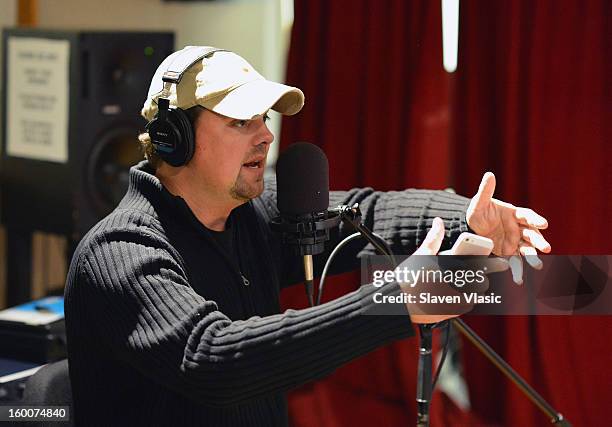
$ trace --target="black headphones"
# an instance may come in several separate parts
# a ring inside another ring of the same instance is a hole
[[[185,165],[190,161],[193,155],[195,146],[195,135],[193,127],[185,111],[176,107],[171,107],[168,97],[171,84],[178,85],[183,75],[190,67],[204,58],[208,58],[216,52],[225,50],[212,47],[191,46],[173,54],[167,58],[169,64],[162,77],[163,85],[163,90],[157,101],[158,111],[154,118],[146,126],[154,148],[157,155],[169,164],[176,167]]]

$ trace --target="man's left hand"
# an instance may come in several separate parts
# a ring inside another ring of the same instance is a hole
[[[492,239],[494,244],[493,253],[499,256],[514,256],[514,263],[520,260],[520,255],[524,256],[532,267],[541,268],[542,264],[537,255],[537,250],[546,253],[551,252],[551,246],[539,231],[548,228],[548,223],[546,219],[530,209],[519,207],[493,198],[496,184],[494,173],[486,172],[483,177],[477,193],[472,199],[466,213],[467,225],[477,234]],[[513,275],[517,283],[523,279],[517,281],[517,270],[513,268]],[[521,261],[520,276],[522,278],[522,263]]]

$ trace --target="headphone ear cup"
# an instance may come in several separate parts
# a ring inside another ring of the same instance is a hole
[[[178,161],[180,158],[181,165],[187,164],[193,156],[195,147],[195,133],[191,123],[186,113],[181,109],[178,108],[173,110],[171,115],[173,122],[180,133],[181,137],[181,144],[179,148],[178,146],[176,156]]]
[[[146,127],[157,155],[169,164],[175,167],[182,166],[188,163],[192,158],[194,151],[194,132],[188,117],[183,110],[176,108],[171,108],[165,114],[165,119],[157,117],[152,120]]]
[[[181,138],[180,131],[171,120],[170,121],[168,115],[164,120],[157,115],[152,121],[147,124],[146,129],[148,132],[156,154],[165,161],[174,166],[176,166],[175,155],[177,149],[181,144]]]

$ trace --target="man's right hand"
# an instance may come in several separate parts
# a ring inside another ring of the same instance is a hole
[[[405,293],[415,295],[416,302],[406,304],[413,323],[422,324],[435,323],[457,317],[472,310],[475,304],[466,302],[462,296],[466,291],[481,294],[487,291],[489,287],[488,274],[509,270],[508,260],[496,257],[491,258],[481,257],[471,260],[446,259],[443,263],[435,257],[440,249],[444,236],[444,223],[440,218],[436,217],[424,241],[414,254],[400,265],[415,270],[443,270],[459,268],[473,271],[482,270],[484,277],[482,281],[456,287],[455,284],[440,282],[400,283],[400,286]],[[455,302],[442,305],[438,303],[420,303],[420,296],[424,293],[428,293],[433,296],[444,297],[452,297],[460,302]],[[418,256],[424,256],[420,260]]]
[[[432,227],[420,247],[415,251],[413,255],[436,255],[440,249],[445,233],[444,224],[442,218],[436,217],[433,221]],[[411,322],[418,324],[426,324],[435,323],[453,318],[458,316],[458,314],[446,315],[434,315],[410,314]],[[401,288],[409,293],[414,290],[407,285],[400,284]],[[412,304],[407,304],[409,312],[410,312]]]

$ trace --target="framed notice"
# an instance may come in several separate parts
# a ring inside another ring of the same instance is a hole
[[[7,133],[6,154],[10,156],[64,163],[68,162],[69,85],[69,72],[70,48],[69,41],[41,38],[9,37],[7,44],[7,77],[6,129]]]

